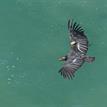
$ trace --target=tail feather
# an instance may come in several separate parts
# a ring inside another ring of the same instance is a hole
[[[94,58],[96,57],[86,56],[84,60],[89,63],[91,63],[96,59]]]

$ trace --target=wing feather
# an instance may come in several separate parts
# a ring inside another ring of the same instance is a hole
[[[77,42],[76,43],[76,46],[74,48],[78,49],[78,51],[82,52],[80,53],[85,53],[86,55],[88,48],[88,39],[84,33],[84,29],[78,24],[75,22],[72,21],[74,20],[70,21],[69,19],[68,24],[68,28],[70,32],[70,37],[69,35],[71,43],[73,41]],[[72,48],[73,48],[73,47],[72,46]]]
[[[76,32],[82,34],[84,33],[84,31],[82,27],[80,25],[75,22],[74,23],[72,19],[72,21],[68,20],[68,28],[70,32],[71,33]]]
[[[70,78],[72,79],[75,75],[74,75],[77,70],[82,66],[83,62],[83,60],[81,59],[79,59],[74,62],[72,61],[71,63],[67,62],[65,63],[63,67],[59,70],[59,73],[65,78],[71,79]],[[74,60],[75,60],[75,59],[74,58]]]

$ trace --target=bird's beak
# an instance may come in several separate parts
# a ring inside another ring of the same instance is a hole
[[[60,61],[64,61],[65,59],[65,57],[61,57],[57,59]]]

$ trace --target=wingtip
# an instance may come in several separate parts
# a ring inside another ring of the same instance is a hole
[[[68,31],[70,28],[70,18],[68,21]]]
[[[71,27],[72,29],[73,20],[74,19],[68,19],[68,29],[69,31]]]
[[[64,70],[66,69],[62,68],[57,72],[65,79],[72,79],[76,76],[71,72],[66,71]]]
[[[76,21],[75,22],[72,18],[71,21],[69,18],[68,20],[68,29],[70,32],[74,31],[78,32],[82,34],[84,33],[84,31],[80,25],[81,24],[77,24]]]

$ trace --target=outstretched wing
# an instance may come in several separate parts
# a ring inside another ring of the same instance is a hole
[[[76,59],[76,58],[73,60],[72,61],[70,64],[68,60],[68,62],[65,62],[64,66],[59,70],[59,73],[65,78],[71,79],[70,78],[72,79],[75,75],[73,74],[81,67],[84,62],[83,59]]]
[[[84,35],[84,30],[83,29],[80,25],[75,22],[72,21],[74,20],[70,21],[69,19],[68,24],[68,29],[70,33],[70,40],[71,42],[75,41],[76,43],[76,47],[74,48],[77,48],[79,52],[83,53],[87,53],[88,47],[88,40],[85,34]]]
[[[72,21],[68,20],[68,30],[71,31],[69,32],[73,34],[70,36],[72,36],[76,34],[80,34],[82,36],[86,36],[84,34],[84,30],[83,29],[80,25],[75,22],[74,23],[72,19]]]

